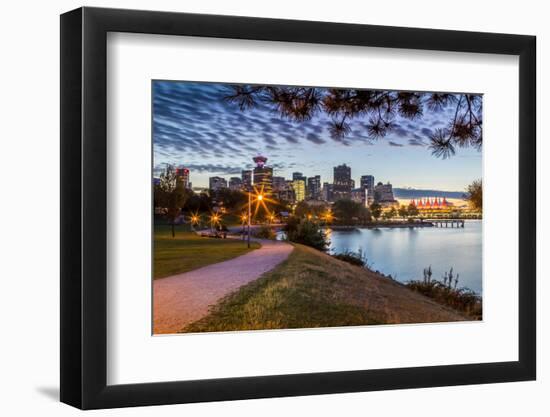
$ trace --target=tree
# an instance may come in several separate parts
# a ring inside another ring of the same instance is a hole
[[[329,243],[320,227],[317,223],[307,220],[301,219],[303,220],[295,220],[285,228],[288,240],[294,242],[306,245],[312,247],[321,251],[325,251],[327,248]]]
[[[362,223],[370,221],[370,212],[360,203],[347,199],[340,199],[335,202],[332,208],[335,217],[339,223],[346,224],[352,224],[358,221]]]
[[[199,194],[193,192],[189,192],[190,196],[186,203],[186,207],[189,211],[194,212],[210,213],[212,211],[213,207],[212,199],[208,193],[202,192]]]
[[[243,206],[247,203],[247,197],[243,192],[231,190],[227,188],[223,188],[215,191],[216,192],[212,191],[212,195],[215,196],[216,201],[228,210],[234,210],[235,208],[239,208]]]
[[[299,218],[306,217],[311,214],[312,214],[312,212],[309,206],[306,201],[301,201],[297,203],[297,204],[294,211],[295,216]]]
[[[375,220],[378,220],[380,217],[382,212],[382,208],[380,204],[377,202],[373,202],[370,206],[370,212],[373,218],[374,216]]]
[[[408,214],[408,210],[406,206],[405,205],[401,205],[398,210],[399,217],[406,218]]]
[[[409,217],[413,217],[418,216],[419,212],[419,211],[415,204],[411,203],[410,203],[407,209],[407,213]]]
[[[230,87],[225,97],[228,102],[236,103],[242,111],[260,105],[269,106],[284,118],[299,122],[309,120],[319,113],[323,113],[331,118],[329,129],[332,137],[341,141],[353,132],[361,134],[360,129],[365,129],[367,137],[374,140],[384,137],[393,130],[400,126],[396,121],[397,116],[410,120],[422,118],[425,113],[434,113],[449,108],[454,116],[447,122],[447,127],[424,133],[429,143],[428,147],[434,156],[445,159],[454,155],[457,147],[471,147],[482,149],[482,96],[475,94],[460,94],[373,90],[272,86],[235,85]]]
[[[473,181],[467,188],[466,192],[467,190],[466,198],[474,209],[482,211],[482,183],[481,179]]]
[[[386,213],[388,219],[396,217],[397,213],[397,210],[392,206]]]
[[[175,222],[181,213],[182,209],[189,198],[190,194],[189,190],[186,189],[182,181],[178,180],[174,167],[169,165],[164,172],[160,175],[160,182],[154,186],[154,198],[155,206],[163,209],[165,216],[171,225],[172,237],[175,237]]]

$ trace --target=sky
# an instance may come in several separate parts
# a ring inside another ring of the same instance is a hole
[[[268,158],[267,165],[273,167],[275,176],[292,177],[292,172],[301,172],[306,176],[320,175],[322,182],[333,182],[333,167],[345,163],[351,167],[352,176],[358,186],[361,175],[374,175],[375,181],[390,182],[394,187],[462,191],[474,180],[482,177],[482,153],[472,148],[458,148],[454,156],[445,160],[432,156],[427,146],[432,129],[445,127],[452,116],[452,108],[434,112],[425,109],[422,117],[413,121],[396,116],[396,128],[382,138],[375,140],[369,138],[364,127],[367,118],[354,118],[351,131],[344,139],[333,139],[329,132],[330,117],[321,112],[306,122],[294,122],[284,118],[264,103],[241,112],[238,105],[224,100],[228,93],[228,85],[221,83],[203,83],[180,81],[153,81],[153,129],[154,175],[158,176],[168,164],[190,168],[190,180],[194,187],[208,187],[208,177],[215,176],[230,177],[240,175],[242,169],[253,169],[252,157],[260,154]]]

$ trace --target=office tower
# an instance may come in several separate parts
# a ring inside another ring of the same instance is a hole
[[[209,188],[214,191],[217,191],[224,188],[227,188],[227,182],[224,178],[216,176],[209,178]]]
[[[253,170],[253,180],[254,186],[257,191],[261,191],[265,194],[270,195],[273,189],[273,169],[265,165],[268,158],[260,155],[253,158],[253,160],[256,164],[256,166]]]
[[[240,177],[231,177],[229,180],[228,186],[230,190],[235,191],[240,191],[242,188],[242,181]]]
[[[250,170],[242,170],[241,174],[242,184],[243,189],[247,191],[251,191],[252,189],[252,171]]]
[[[273,191],[276,192],[283,191],[286,187],[286,180],[284,177],[278,176],[273,176],[272,180],[273,186]]]
[[[316,200],[320,199],[321,195],[321,180],[319,175],[315,175],[317,176],[309,177],[307,180],[307,196],[309,199]]]
[[[323,183],[322,194],[322,200],[329,202],[333,201],[333,184],[327,183],[329,182],[325,182]]]
[[[292,187],[294,191],[295,201],[298,202],[303,201],[305,198],[305,191],[306,193],[305,186],[305,181],[301,179],[297,179],[292,181]]]
[[[345,164],[334,167],[333,195],[334,200],[345,199],[349,199],[350,197],[352,187],[351,172],[351,168]]]
[[[189,182],[190,170],[186,168],[182,167],[180,168],[176,168],[176,180],[177,182],[181,182],[183,184],[184,188],[190,188]]]
[[[383,205],[392,205],[398,202],[394,199],[392,184],[388,182],[388,183],[384,184],[380,181],[374,188],[374,200],[379,203]]]

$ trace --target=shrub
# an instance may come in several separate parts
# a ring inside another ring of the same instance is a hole
[[[469,288],[458,288],[459,274],[454,275],[452,268],[442,276],[443,281],[432,279],[432,273],[431,266],[424,269],[423,280],[410,281],[405,285],[409,288],[437,301],[438,302],[465,313],[469,316],[479,320],[482,318],[482,298]]]
[[[317,223],[306,220],[301,221],[294,221],[287,225],[286,232],[288,240],[294,242],[309,246],[324,252],[328,246],[328,242],[323,232]]]
[[[255,230],[254,236],[258,238],[268,239],[272,239],[272,240],[276,238],[276,235],[272,228],[268,226],[264,225],[263,224],[256,232]]]
[[[331,255],[335,258],[340,260],[357,266],[366,267],[367,265],[367,260],[365,255],[363,253],[361,248],[359,251],[355,252],[347,250],[341,253]]]

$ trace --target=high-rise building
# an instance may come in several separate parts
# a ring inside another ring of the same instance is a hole
[[[327,182],[325,182],[323,183],[322,194],[322,200],[329,202],[333,200],[333,185]]]
[[[320,199],[321,195],[321,179],[319,175],[315,175],[317,176],[309,177],[307,180],[307,195],[308,199],[316,200]]]
[[[345,199],[349,199],[351,196],[352,183],[351,174],[351,168],[345,164],[334,167],[333,195],[334,200]]]
[[[388,183],[384,185],[382,182],[378,182],[374,189],[374,200],[379,203],[383,205],[392,205],[398,202],[394,199],[392,184]]]
[[[266,195],[271,195],[273,188],[273,170],[271,167],[265,166],[268,158],[260,155],[253,158],[253,160],[256,164],[256,166],[253,170],[253,178],[254,186],[258,191],[262,190]]]
[[[284,190],[286,187],[286,180],[284,177],[278,176],[273,176],[272,180],[273,186],[273,191],[276,192]]]
[[[364,206],[366,206],[367,202],[366,193],[367,193],[367,189],[363,188],[356,188],[351,190],[351,200]]]
[[[284,194],[280,194],[280,198],[283,200],[287,201],[290,203],[294,203],[296,202],[296,198],[294,190],[292,183],[294,181],[290,180],[286,180],[286,185]]]
[[[295,201],[295,195],[291,180],[284,180],[284,184],[278,184],[276,189],[274,180],[274,194],[277,199],[293,204]],[[283,178],[281,177],[273,177],[276,178]]]
[[[297,179],[292,181],[292,186],[294,193],[296,203],[305,200],[306,192],[305,181],[301,179]]]
[[[366,190],[366,194],[367,204],[371,204],[374,200],[374,190],[375,180],[374,176],[370,175],[363,175],[360,179],[360,187]]]
[[[373,189],[374,187],[374,180],[375,182],[374,176],[370,175],[362,175],[360,179],[360,187],[362,188]]]
[[[183,184],[184,188],[190,188],[189,182],[189,178],[190,172],[188,168],[180,167],[181,168],[176,168],[176,180],[177,182],[181,182]]]
[[[209,178],[209,188],[214,191],[217,191],[224,188],[227,188],[227,182],[224,178],[216,176]]]
[[[250,170],[242,170],[241,174],[242,184],[243,189],[247,191],[251,191],[252,189],[252,171]]]
[[[300,172],[293,172],[292,175],[292,180],[303,180],[304,182],[306,181],[306,177]]]
[[[228,186],[230,190],[235,191],[240,191],[242,188],[242,181],[240,177],[231,177],[229,180]]]

